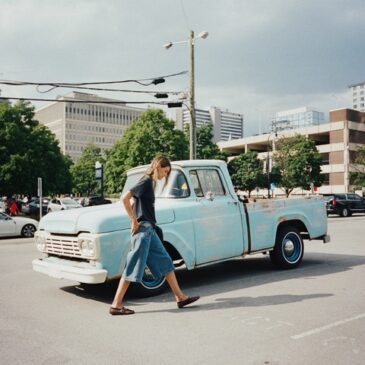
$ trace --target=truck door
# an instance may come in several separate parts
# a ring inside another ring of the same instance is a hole
[[[197,198],[192,214],[194,227],[196,254],[196,265],[219,260],[240,255],[243,251],[243,237],[241,215],[238,199],[234,199],[226,188],[224,184],[218,169],[210,168],[196,169],[190,171],[190,178],[192,182],[194,192]]]

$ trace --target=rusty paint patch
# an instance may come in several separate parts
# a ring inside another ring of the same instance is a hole
[[[287,219],[287,217],[283,216],[279,218],[279,223],[285,222]]]

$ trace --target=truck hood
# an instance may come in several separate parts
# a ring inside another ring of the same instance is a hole
[[[102,233],[127,229],[130,229],[130,220],[121,202],[116,202],[118,203],[79,208],[81,209],[66,210],[50,213],[43,217],[39,224],[39,230],[44,230],[48,232],[62,234],[78,234],[79,232]],[[156,199],[156,214],[157,224],[164,224],[173,222],[175,218],[174,210],[170,208],[173,202],[169,199]]]

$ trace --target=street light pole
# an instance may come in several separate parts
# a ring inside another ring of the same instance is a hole
[[[267,144],[267,157],[266,164],[267,180],[268,198],[270,199],[271,184],[270,181],[270,156],[269,152],[270,138],[273,133],[275,133],[275,137],[277,136],[277,132],[276,130],[272,132],[271,131],[268,137]],[[272,151],[273,153],[273,149],[272,147]]]
[[[190,35],[189,43],[190,49],[190,117],[191,121],[190,126],[190,160],[196,159],[196,131],[195,108],[195,85],[194,80],[195,76],[194,57],[194,31],[190,30]]]
[[[190,81],[189,85],[189,89],[190,119],[190,131],[189,135],[190,139],[190,159],[196,159],[196,127],[195,104],[195,68],[194,45],[195,39],[201,38],[202,39],[206,39],[208,36],[208,32],[205,31],[200,33],[196,38],[194,35],[194,31],[191,30],[190,33],[189,40],[177,41],[168,43],[163,45],[164,48],[167,49],[171,48],[174,44],[188,43],[190,50],[189,75]]]

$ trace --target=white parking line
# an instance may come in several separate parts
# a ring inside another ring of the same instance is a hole
[[[292,336],[291,335],[291,339],[297,340],[308,336],[322,332],[331,328],[339,326],[358,319],[365,318],[365,313],[357,316],[338,321],[328,325],[316,328],[312,330],[304,332],[303,333]]]

